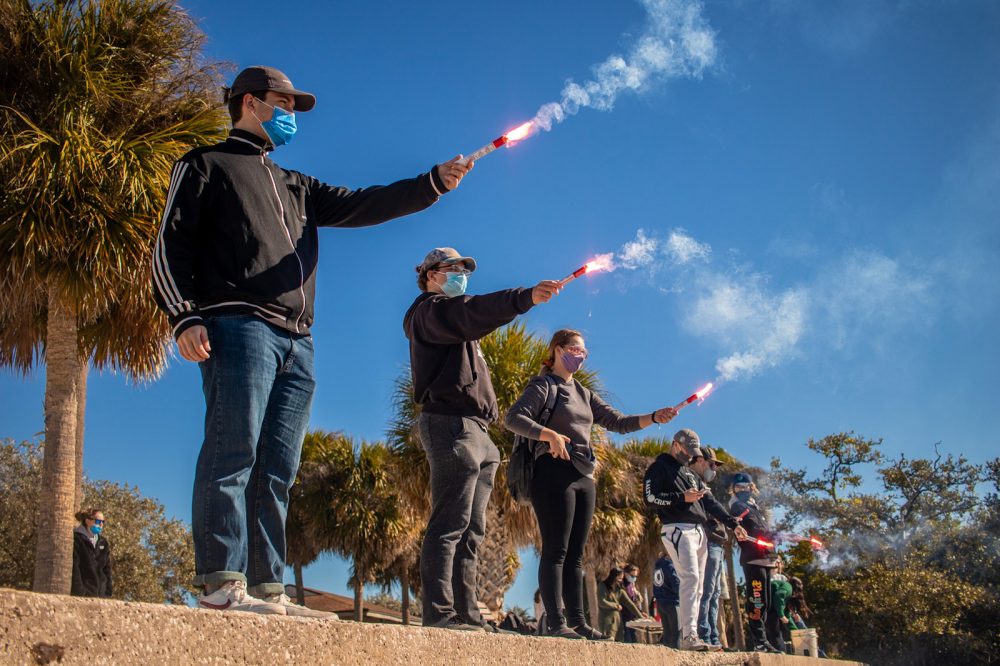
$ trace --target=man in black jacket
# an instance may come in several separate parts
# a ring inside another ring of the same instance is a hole
[[[282,72],[270,67],[249,67],[238,74],[226,98],[234,127],[225,143],[191,150],[175,164],[152,262],[154,293],[158,304],[167,314],[183,358],[200,364],[206,401],[205,436],[195,473],[192,527],[195,547],[196,585],[204,589],[200,607],[316,617],[321,614],[292,604],[284,593],[285,529],[289,487],[294,482],[314,391],[312,324],[318,250],[318,228],[373,225],[426,208],[458,184],[471,165],[462,166],[456,158],[412,179],[356,190],[328,185],[303,174],[278,167],[268,156],[271,150],[290,141],[296,130],[294,111],[310,111],[316,97],[296,89]]]
[[[680,650],[706,651],[711,647],[699,638],[697,626],[699,606],[703,588],[702,576],[705,568],[708,542],[704,527],[709,514],[736,532],[738,539],[746,536],[739,523],[712,495],[688,465],[694,457],[701,455],[699,437],[693,430],[683,429],[675,433],[669,454],[660,454],[646,472],[644,482],[644,495],[646,503],[656,508],[662,526],[661,537],[674,565],[680,580],[679,631],[681,636]]]
[[[706,565],[703,574],[703,589],[698,616],[698,634],[700,639],[709,645],[711,651],[719,651],[723,649],[718,628],[718,611],[722,588],[722,576],[724,564],[724,552],[728,539],[726,528],[714,517],[709,516],[706,521],[705,529],[708,541]],[[689,465],[704,483],[707,489],[716,476],[718,467],[723,464],[710,446],[700,446],[701,456],[696,456]]]
[[[420,405],[419,436],[429,464],[432,510],[421,550],[421,576],[424,625],[463,630],[488,629],[479,612],[476,591],[477,549],[485,534],[485,514],[501,455],[487,434],[489,424],[499,419],[498,407],[488,368],[478,340],[559,292],[559,282],[546,280],[531,288],[511,289],[478,296],[465,295],[468,276],[476,269],[476,261],[450,248],[436,248],[415,268],[421,293],[404,316],[404,331],[409,341],[414,400]]]

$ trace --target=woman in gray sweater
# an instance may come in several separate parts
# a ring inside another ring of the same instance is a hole
[[[586,623],[583,610],[583,554],[594,513],[596,493],[594,480],[595,458],[590,441],[594,424],[622,434],[636,431],[655,423],[667,423],[677,414],[672,407],[662,408],[651,414],[625,416],[573,378],[587,356],[584,340],[579,331],[564,329],[554,333],[542,373],[531,381],[520,398],[509,410],[505,422],[508,430],[535,441],[535,467],[531,485],[531,500],[541,534],[542,550],[539,565],[539,582],[546,618],[545,634],[567,638],[598,640],[608,638]],[[547,423],[543,425],[537,421],[546,404],[549,391],[558,391],[558,396]]]

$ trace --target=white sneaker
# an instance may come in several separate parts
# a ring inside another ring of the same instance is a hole
[[[706,643],[696,636],[688,636],[682,638],[679,645],[679,650],[690,651],[695,651],[704,652],[709,650],[710,646]]]
[[[263,601],[268,603],[282,606],[288,616],[302,617],[332,620],[339,620],[339,616],[335,613],[316,610],[294,603],[286,594],[281,593],[264,597]]]
[[[229,610],[249,612],[264,614],[285,615],[286,611],[283,605],[264,601],[251,596],[247,592],[247,584],[243,581],[229,581],[210,594],[203,594],[199,599],[199,607],[212,610]]]

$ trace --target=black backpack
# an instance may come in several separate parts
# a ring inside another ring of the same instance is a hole
[[[507,485],[511,495],[515,501],[521,504],[530,504],[531,498],[531,484],[534,472],[535,448],[538,442],[519,435],[515,435],[512,451],[507,470]],[[544,427],[550,418],[558,398],[558,387],[555,387],[553,380],[549,374],[545,375],[547,383],[547,396],[545,405],[540,415],[534,420]]]

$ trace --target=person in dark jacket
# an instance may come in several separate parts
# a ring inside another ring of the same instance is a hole
[[[636,630],[628,626],[629,622],[648,618],[643,609],[646,605],[646,601],[637,584],[640,571],[638,565],[627,563],[624,568],[624,582],[622,593],[624,598],[622,604],[621,619],[622,631],[620,641],[627,643],[634,643],[638,642]]]
[[[653,595],[663,630],[661,642],[665,646],[677,649],[679,645],[678,621],[679,589],[680,582],[672,562],[666,552],[661,552],[654,566],[653,579]]]
[[[534,448],[535,463],[531,486],[531,500],[541,535],[542,545],[538,576],[546,613],[548,634],[567,638],[610,639],[586,623],[583,606],[583,556],[595,509],[596,491],[594,480],[595,458],[590,439],[594,424],[622,434],[636,431],[657,422],[666,423],[677,413],[671,408],[663,408],[653,413],[627,416],[616,410],[574,378],[588,354],[582,334],[569,328],[556,331],[551,340],[542,373],[531,381],[518,400],[507,412],[505,423],[509,430],[537,443]],[[547,423],[538,422],[552,390],[556,392],[555,406]],[[559,611],[561,600],[565,604],[566,616]]]
[[[79,522],[74,531],[73,569],[71,591],[72,596],[99,597],[111,597],[113,593],[111,548],[108,541],[102,534],[106,519],[100,509],[92,508],[78,513],[74,516]]]
[[[697,626],[699,605],[703,589],[702,577],[705,567],[708,543],[705,526],[709,514],[719,520],[722,524],[735,530],[738,537],[746,536],[739,524],[714,497],[698,476],[687,466],[695,456],[701,455],[698,436],[693,430],[683,429],[675,433],[669,453],[660,454],[646,471],[644,482],[644,496],[646,503],[656,508],[662,527],[661,538],[672,560],[680,580],[679,629],[681,635],[680,650],[707,651],[712,647],[699,638]]]
[[[202,588],[201,608],[335,618],[291,603],[284,591],[288,489],[294,481],[315,388],[312,327],[320,227],[352,228],[372,225],[425,209],[458,184],[473,164],[463,165],[456,158],[412,179],[356,190],[334,186],[277,165],[268,156],[273,149],[289,142],[296,131],[296,112],[308,112],[316,104],[314,95],[295,89],[286,75],[271,67],[249,67],[238,74],[225,98],[234,125],[226,142],[189,151],[174,165],[152,261],[152,280],[157,304],[166,313],[182,357],[200,365],[206,404],[205,435],[195,472],[192,527],[195,550],[195,585]]]
[[[766,632],[767,618],[771,605],[771,574],[776,560],[774,536],[766,516],[754,497],[758,492],[751,475],[745,472],[739,472],[732,477],[731,488],[730,514],[739,518],[749,538],[740,538],[740,559],[746,583],[746,611],[752,650],[759,652],[781,652],[768,641]],[[762,545],[757,540],[767,542]]]
[[[621,611],[623,607],[621,601],[623,570],[614,566],[610,571],[608,575],[598,586],[597,594],[599,611],[598,616],[599,631],[605,636],[613,639],[621,631]]]
[[[435,248],[416,268],[418,286],[422,292],[404,315],[403,328],[409,342],[414,401],[420,406],[419,433],[430,470],[431,513],[421,549],[421,575],[424,625],[463,630],[489,630],[478,609],[476,590],[477,550],[485,534],[485,515],[500,457],[499,451],[487,434],[489,424],[498,420],[498,406],[487,365],[479,344],[481,338],[559,292],[559,281],[546,280],[531,288],[517,288],[476,296],[465,295],[469,275],[476,269],[476,261],[450,248]]]
[[[703,589],[698,618],[698,634],[700,639],[709,645],[713,651],[722,651],[722,646],[718,626],[718,615],[719,603],[722,591],[722,577],[724,566],[724,551],[728,540],[725,527],[714,517],[709,516],[705,525],[708,542],[707,555],[703,578]],[[718,468],[722,464],[711,447],[705,446],[699,448],[703,455],[695,457],[689,465],[707,487],[716,477]]]

